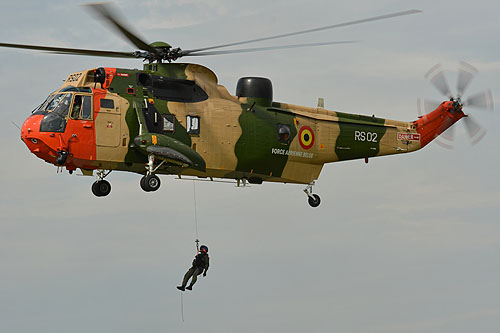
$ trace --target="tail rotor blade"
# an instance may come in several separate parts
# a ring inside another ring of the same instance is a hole
[[[452,126],[450,128],[443,133],[439,137],[435,139],[435,142],[442,147],[448,149],[453,149],[454,147],[455,133],[455,128],[456,127]]]
[[[455,135],[455,126],[453,126],[453,120],[449,118],[442,124],[443,128],[447,128],[448,126],[448,129],[443,132],[435,141],[441,146],[448,149],[453,149],[454,145]],[[451,126],[449,125],[452,124]]]
[[[427,115],[433,111],[439,106],[441,102],[432,100],[422,99],[418,98],[417,103],[417,110],[419,118],[423,118],[426,119]]]
[[[425,74],[425,78],[429,80],[438,91],[448,98],[451,98],[452,94],[442,69],[440,64],[438,64],[434,66]]]
[[[473,145],[477,144],[486,135],[486,131],[479,123],[475,121],[472,117],[469,116],[464,119],[464,123],[466,130]]]
[[[466,89],[476,74],[478,72],[476,68],[469,64],[465,62],[461,62],[458,76],[457,85],[457,91],[458,97],[462,97]]]
[[[427,114],[435,110],[441,103],[440,101],[431,100],[425,99],[424,102],[424,106],[425,114]]]
[[[493,96],[491,90],[486,91],[478,93],[470,97],[464,102],[464,106],[480,108],[480,109],[484,109],[492,111],[494,108]]]
[[[465,62],[460,62],[456,88],[457,90],[457,96],[453,96],[440,64],[436,64],[425,74],[425,78],[440,92],[444,95],[448,97],[453,104],[453,108],[449,111],[451,115],[463,117],[463,122],[467,133],[473,145],[477,144],[486,134],[486,130],[476,121],[468,115],[464,115],[462,107],[472,107],[480,109],[490,110],[494,110],[494,100],[491,90],[484,91],[462,99],[463,95],[478,72],[476,68]],[[436,133],[441,133],[434,141],[441,146],[449,149],[453,148],[454,138],[456,129],[454,125],[456,121],[455,117],[450,116],[444,119],[440,128],[437,129]],[[429,100],[422,100],[418,99],[419,114],[422,107],[426,115],[437,108],[440,103]]]
[[[439,137],[435,139],[434,142],[443,148],[451,150],[454,149],[455,145],[454,142],[446,141],[441,137]]]

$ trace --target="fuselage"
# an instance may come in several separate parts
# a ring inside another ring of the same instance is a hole
[[[449,102],[444,102],[432,113],[413,122],[405,122],[280,103],[258,96],[232,96],[225,87],[218,84],[216,74],[203,66],[191,64],[148,64],[141,70],[110,68],[93,69],[71,74],[60,89],[56,91],[24,122],[20,137],[35,155],[52,164],[64,167],[70,171],[81,169],[84,174],[92,174],[94,170],[118,170],[145,174],[149,155],[164,162],[154,173],[185,175],[216,178],[245,179],[255,183],[266,181],[307,184],[317,179],[325,163],[411,152],[423,147],[464,115]]]

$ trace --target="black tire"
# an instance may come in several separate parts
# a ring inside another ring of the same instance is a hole
[[[156,191],[160,188],[161,183],[159,177],[153,174],[151,174],[146,176],[142,177],[140,184],[142,189],[147,192],[151,192]]]
[[[100,180],[95,182],[94,182],[92,186],[92,192],[95,196],[100,197],[107,196],[111,191],[111,186],[109,182],[105,180]]]
[[[161,184],[159,177],[153,174],[146,176],[146,178],[145,182],[150,191],[156,191],[160,188]]]
[[[92,188],[92,192],[95,196],[99,197],[100,195],[98,191],[98,185],[97,183],[99,182],[95,181],[92,185],[91,190]]]
[[[314,208],[319,206],[321,202],[320,196],[316,194],[312,194],[313,197],[308,197],[308,202],[311,207],[315,207]]]
[[[146,176],[143,176],[140,181],[140,185],[143,190],[147,192],[149,192],[148,188],[146,186],[145,182]]]

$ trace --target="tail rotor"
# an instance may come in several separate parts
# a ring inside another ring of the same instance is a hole
[[[476,68],[465,62],[460,62],[457,79],[456,90],[456,96],[452,93],[442,66],[438,63],[430,69],[424,76],[432,85],[438,91],[450,101],[453,102],[454,110],[463,112],[463,108],[480,110],[493,111],[494,107],[492,91],[490,89],[471,95],[467,98],[462,97],[478,72]],[[472,146],[478,143],[486,136],[486,131],[470,114],[466,114],[464,118],[464,125]],[[435,141],[445,148],[453,148],[455,135],[455,126],[451,126],[440,136]],[[423,103],[419,98],[418,105],[419,116],[423,117],[435,109],[440,103],[435,101],[424,99]]]

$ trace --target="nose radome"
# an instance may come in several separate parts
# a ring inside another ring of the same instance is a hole
[[[21,128],[21,139],[26,145],[31,152],[40,157],[44,158],[39,154],[47,148],[42,139],[39,131],[40,127],[40,123],[43,118],[43,115],[33,115],[26,119]]]
[[[34,115],[29,117],[28,117],[23,124],[21,128],[21,139],[23,140],[39,132],[40,124],[41,120],[43,119],[43,115]]]

